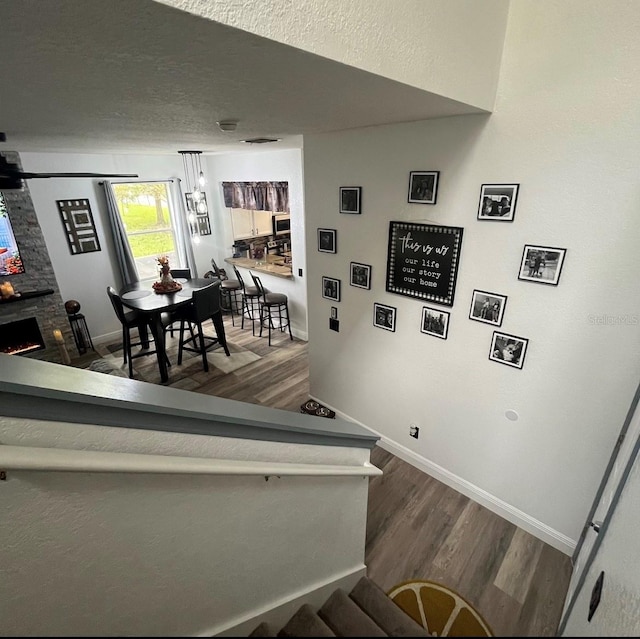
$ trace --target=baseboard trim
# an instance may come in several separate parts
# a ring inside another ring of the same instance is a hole
[[[429,460],[416,454],[412,451],[379,433],[368,426],[339,411],[321,399],[312,395],[312,398],[335,411],[338,416],[368,429],[380,437],[378,445],[386,450],[483,506],[539,539],[567,555],[572,556],[578,541],[572,539],[506,502]]]
[[[366,576],[366,566],[362,565],[325,581],[313,584],[308,589],[294,593],[289,597],[274,601],[271,605],[260,608],[224,624],[210,629],[197,636],[206,637],[216,636],[225,637],[246,637],[262,622],[267,622],[275,626],[278,630],[283,627],[300,606],[307,603],[318,610],[336,589],[341,588],[347,592],[351,590],[362,576]]]

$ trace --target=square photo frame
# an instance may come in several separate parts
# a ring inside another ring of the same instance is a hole
[[[439,309],[425,306],[422,310],[422,316],[420,329],[422,333],[434,336],[446,340],[448,335],[448,329],[450,314],[449,312]]]
[[[354,262],[350,262],[350,285],[358,288],[369,289],[371,288],[371,266],[369,265]]]
[[[559,280],[561,271],[566,253],[567,249],[527,244],[524,248],[519,272],[518,279],[542,284],[553,285],[557,285]]]
[[[480,290],[474,290],[472,296],[469,318],[477,321],[482,322],[496,326],[501,326],[507,300],[507,296]]]
[[[323,298],[329,299],[338,302],[340,301],[340,280],[324,276],[322,278],[322,294]]]
[[[373,324],[376,327],[393,332],[395,332],[396,322],[396,308],[378,303],[374,303]]]
[[[502,221],[513,222],[516,208],[519,184],[482,184],[481,189],[477,218],[479,220]]]
[[[361,214],[361,205],[362,187],[356,186],[344,186],[340,188],[340,214]]]
[[[493,333],[489,355],[489,359],[515,368],[522,369],[528,344],[528,339],[494,331]]]
[[[439,180],[439,171],[411,171],[409,180],[408,203],[432,204],[436,204],[438,184]]]
[[[335,229],[330,229],[318,228],[318,252],[333,253],[334,255],[337,251],[337,233]]]

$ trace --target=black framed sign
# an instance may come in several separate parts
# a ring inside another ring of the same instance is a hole
[[[463,232],[463,228],[407,222],[390,221],[386,283],[386,291],[429,301],[446,306],[453,306]]]
[[[71,255],[100,251],[100,244],[95,226],[90,204],[88,199],[79,199],[74,199],[56,200],[56,202],[67,238],[69,248]]]

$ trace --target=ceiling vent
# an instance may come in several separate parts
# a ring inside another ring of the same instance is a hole
[[[280,141],[280,139],[274,138],[262,138],[258,137],[260,138],[256,138],[241,140],[241,142],[242,142],[250,144],[262,144],[275,142]]]

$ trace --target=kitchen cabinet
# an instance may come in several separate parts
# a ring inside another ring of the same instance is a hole
[[[272,226],[272,212],[268,211],[237,209],[230,209],[233,233],[234,240],[244,239],[262,236],[272,235],[273,231]]]

